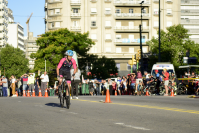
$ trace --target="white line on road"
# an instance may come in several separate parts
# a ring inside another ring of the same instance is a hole
[[[67,112],[73,114],[77,114],[79,113],[71,112]]]
[[[126,125],[123,123],[116,123],[114,124],[120,125],[126,127],[137,129],[142,130],[149,130],[151,129],[147,129],[143,127],[138,127],[130,125]]]

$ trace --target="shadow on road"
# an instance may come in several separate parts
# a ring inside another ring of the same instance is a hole
[[[54,103],[48,103],[44,105],[47,105],[45,106],[57,107],[61,108],[60,104]],[[65,106],[64,108],[66,108]]]

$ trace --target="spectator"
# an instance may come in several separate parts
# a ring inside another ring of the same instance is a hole
[[[75,89],[73,89],[75,85],[76,95],[76,99],[78,99],[78,86],[80,82],[81,71],[77,68],[76,71],[77,69],[77,71],[74,76],[74,78],[71,74],[71,79],[72,82],[71,83],[72,89],[70,90],[74,90]],[[71,69],[71,73],[72,75],[74,73],[74,69]],[[73,93],[74,95],[73,91],[71,93],[72,99],[73,97]]]
[[[143,89],[142,83],[141,79],[139,82],[137,94],[139,96],[141,96],[142,89]]]
[[[93,82],[91,81],[89,82],[88,83],[89,87],[89,91],[91,95],[92,97],[93,95],[94,90],[93,87]]]
[[[3,96],[6,97],[8,96],[7,91],[8,85],[8,81],[6,77],[4,76],[1,77],[3,78],[1,82],[3,85]]]
[[[16,94],[15,90],[16,86],[15,83],[17,82],[13,74],[11,77],[11,83],[12,93],[12,97],[16,97],[16,95],[15,92]]]
[[[132,73],[131,76],[130,80],[131,78],[131,95],[135,95],[135,87],[136,81],[136,77],[135,73]]]
[[[109,90],[110,95],[112,95],[112,81],[110,77],[108,80],[108,85],[110,86],[106,89],[110,89]]]
[[[125,86],[124,85],[124,84],[122,80],[119,86],[119,95],[123,95],[121,94],[124,93]]]
[[[0,96],[3,97],[3,87],[1,82],[3,77],[3,75],[0,79]]]
[[[127,89],[128,95],[130,91],[130,80],[131,82],[130,77],[130,73],[129,75],[128,73],[126,83]]]
[[[112,94],[115,95],[115,91],[117,91],[117,85],[115,81],[113,81],[112,84]]]
[[[166,68],[164,68],[162,74],[163,72],[164,80],[165,90],[166,94],[165,92],[164,96],[168,96],[168,91],[169,77],[169,73],[168,73]]]
[[[40,76],[41,82],[41,88],[42,96],[46,95],[45,94],[45,88],[46,90],[48,85],[49,79],[49,78],[47,74],[47,72],[43,72],[45,73]]]
[[[160,91],[159,89],[160,83],[161,83],[160,78],[160,73],[159,75],[158,70],[155,70],[155,75],[156,73],[155,77],[156,75],[156,83],[157,81],[156,88],[156,92],[158,96]]]
[[[27,74],[25,74],[21,76],[21,78],[23,82],[23,91],[26,91],[28,86],[27,87],[28,82],[28,78]]]
[[[16,91],[17,91],[19,96],[22,96],[21,91],[21,84],[22,86],[21,81],[20,79],[17,79],[16,86]]]
[[[139,70],[137,73],[136,86],[136,91],[138,86],[139,85],[139,81],[142,81],[142,74]]]
[[[39,77],[37,77],[35,81],[35,95],[38,96],[39,96]]]
[[[94,83],[96,88],[95,91],[96,95],[99,95],[99,84],[100,84],[98,80],[96,79],[98,78],[95,78]]]
[[[28,86],[29,86],[28,90],[30,93],[31,96],[32,94],[33,89],[34,91],[34,81],[35,73],[29,73],[30,76],[28,78]]]
[[[123,94],[125,90],[126,92],[127,90],[127,79],[125,77],[125,75],[123,79],[122,78],[124,86],[124,89]]]

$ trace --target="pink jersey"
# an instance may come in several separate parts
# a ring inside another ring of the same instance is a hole
[[[76,63],[76,62],[72,57],[71,61],[67,62],[66,59],[67,58],[62,58],[59,63],[57,67],[58,68],[64,71],[67,70],[65,71],[70,71],[72,64],[73,66],[73,68],[76,69],[77,68]]]

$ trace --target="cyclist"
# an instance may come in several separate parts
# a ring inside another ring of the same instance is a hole
[[[61,59],[57,67],[57,77],[59,81],[59,86],[61,85],[63,78],[64,77],[67,83],[66,92],[67,99],[69,99],[68,89],[67,91],[68,87],[69,89],[69,93],[71,89],[70,85],[71,83],[71,75],[70,71],[73,64],[74,71],[72,75],[73,76],[74,76],[77,70],[76,61],[72,58],[73,54],[73,51],[71,50],[67,50],[65,53],[66,57]]]

